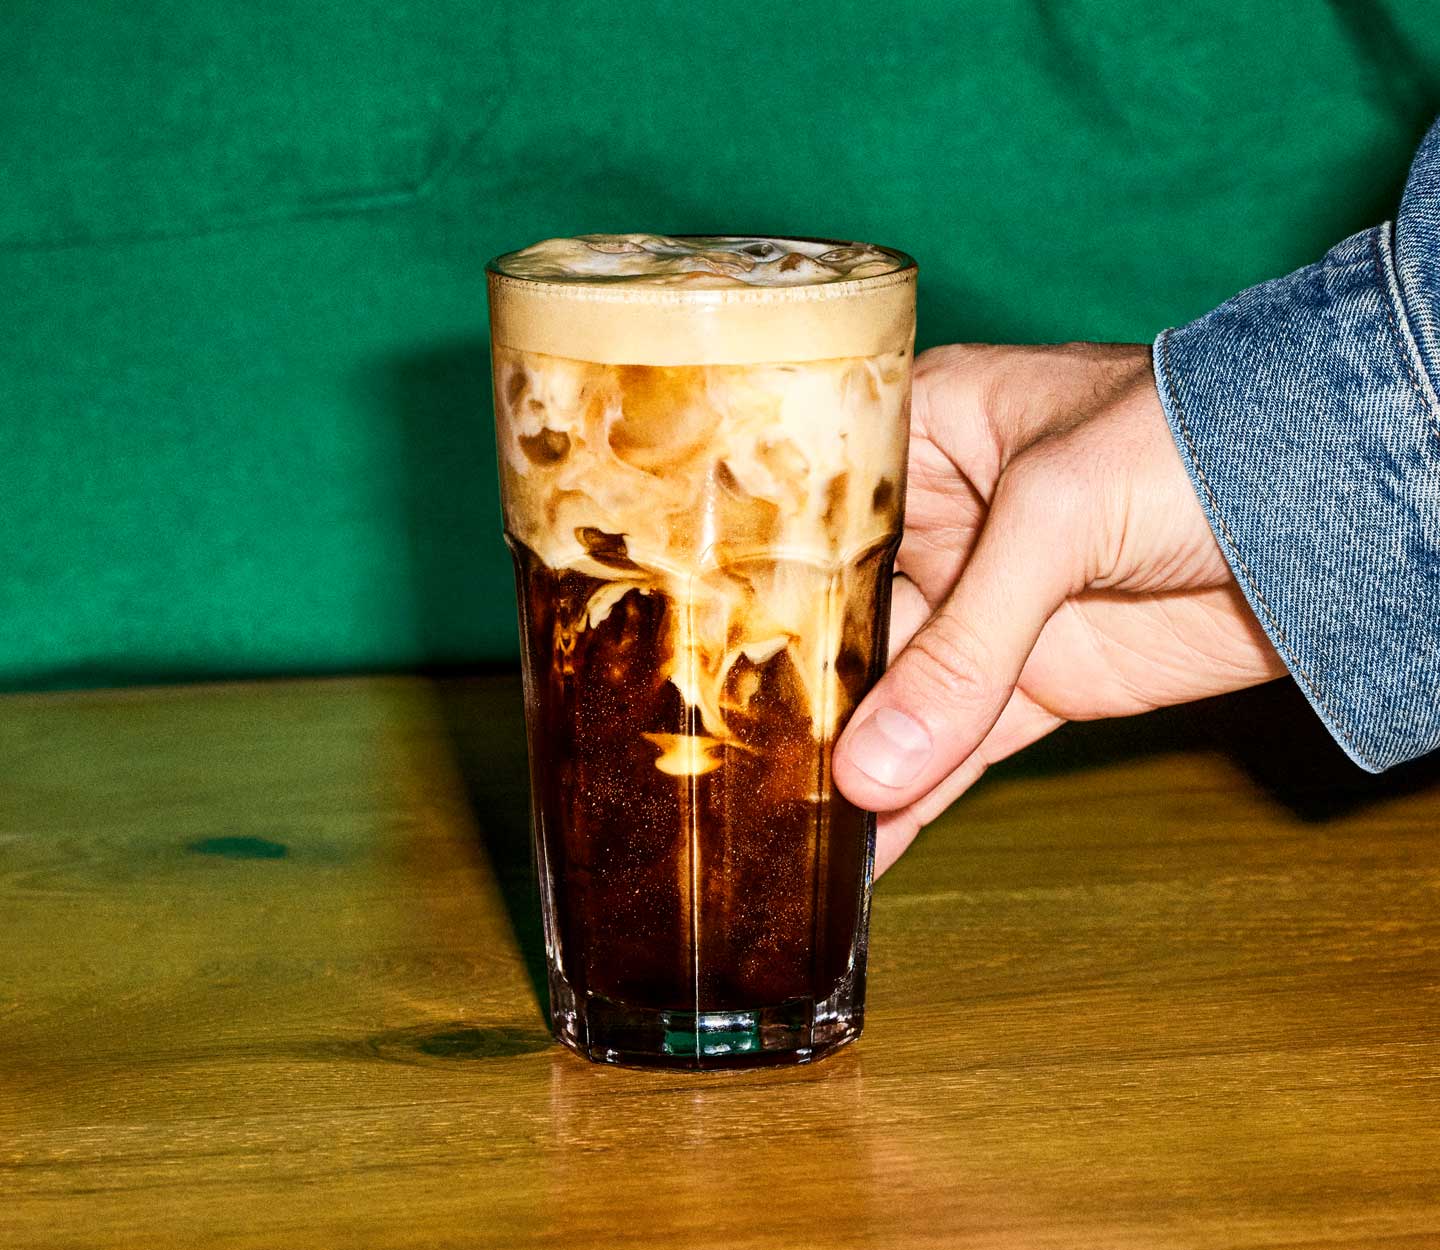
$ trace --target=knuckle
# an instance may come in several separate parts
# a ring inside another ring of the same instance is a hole
[[[1019,509],[1027,524],[1043,523],[1048,519],[1070,518],[1083,507],[1091,492],[1090,470],[1084,458],[1074,455],[1064,439],[1050,439],[1037,444],[1015,459],[1007,468],[997,489],[997,505]]]
[[[954,615],[942,615],[934,619],[914,636],[904,653],[908,669],[906,685],[923,700],[941,708],[956,706],[975,707],[989,702],[993,694],[992,668],[984,642],[968,627]]]
[[[974,361],[981,350],[979,346],[971,344],[951,344],[929,348],[915,357],[914,370],[916,378],[927,377],[934,372],[945,372],[956,367],[962,367]]]

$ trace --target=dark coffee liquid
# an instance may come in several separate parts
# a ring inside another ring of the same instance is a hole
[[[678,605],[658,590],[631,589],[594,625],[587,608],[606,582],[574,571],[555,572],[513,540],[521,608],[537,853],[548,929],[560,970],[574,993],[641,1008],[706,1012],[749,1009],[799,999],[828,1000],[851,970],[868,873],[873,819],[841,798],[830,778],[831,735],[819,741],[804,687],[786,648],[757,663],[741,655],[722,676],[727,738],[717,743],[670,677]],[[837,735],[882,663],[894,542],[870,549],[845,569],[799,564],[784,571],[815,603],[816,623],[840,638],[833,683]],[[696,755],[708,770],[673,776],[657,766],[669,743],[689,738],[713,744]],[[754,563],[706,571],[705,581],[750,580]]]

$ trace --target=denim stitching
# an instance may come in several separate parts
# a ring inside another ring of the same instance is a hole
[[[1171,373],[1169,348],[1170,336],[1168,332],[1162,336],[1161,360],[1166,383],[1180,430],[1189,451],[1192,464],[1226,544],[1262,611],[1273,636],[1293,674],[1301,681],[1314,699],[1328,714],[1354,754],[1373,769],[1379,767],[1356,745],[1354,736],[1296,656],[1274,612],[1246,562],[1220,508],[1218,499],[1205,473],[1197,446]]]
[[[1410,383],[1416,394],[1418,402],[1426,414],[1435,434],[1440,438],[1440,421],[1416,372],[1410,354],[1411,337],[1402,333],[1395,306],[1391,270],[1381,249],[1380,240],[1381,228],[1377,228],[1372,237],[1372,251],[1384,308]]]

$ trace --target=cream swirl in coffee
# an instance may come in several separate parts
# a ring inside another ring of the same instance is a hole
[[[733,237],[675,238],[634,234],[550,240],[499,258],[490,268],[497,426],[507,529],[520,557],[584,586],[584,594],[555,626],[557,655],[574,651],[576,636],[611,622],[633,596],[664,602],[658,653],[645,659],[699,716],[695,734],[653,734],[658,769],[690,776],[721,766],[721,747],[740,743],[737,725],[772,686],[800,705],[817,741],[830,742],[874,664],[876,569],[900,533],[915,269],[904,255],[862,244]]]

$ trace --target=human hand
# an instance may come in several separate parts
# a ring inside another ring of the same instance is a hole
[[[979,778],[985,769],[1066,722],[1131,714],[1241,688],[1280,676],[1286,671],[1234,581],[1169,433],[1155,388],[1148,346],[1071,344],[1057,347],[950,346],[925,352],[916,362],[906,509],[891,615],[891,668],[859,707],[834,750],[834,777],[841,791],[858,806],[880,812],[876,874],[892,864],[921,829]]]

